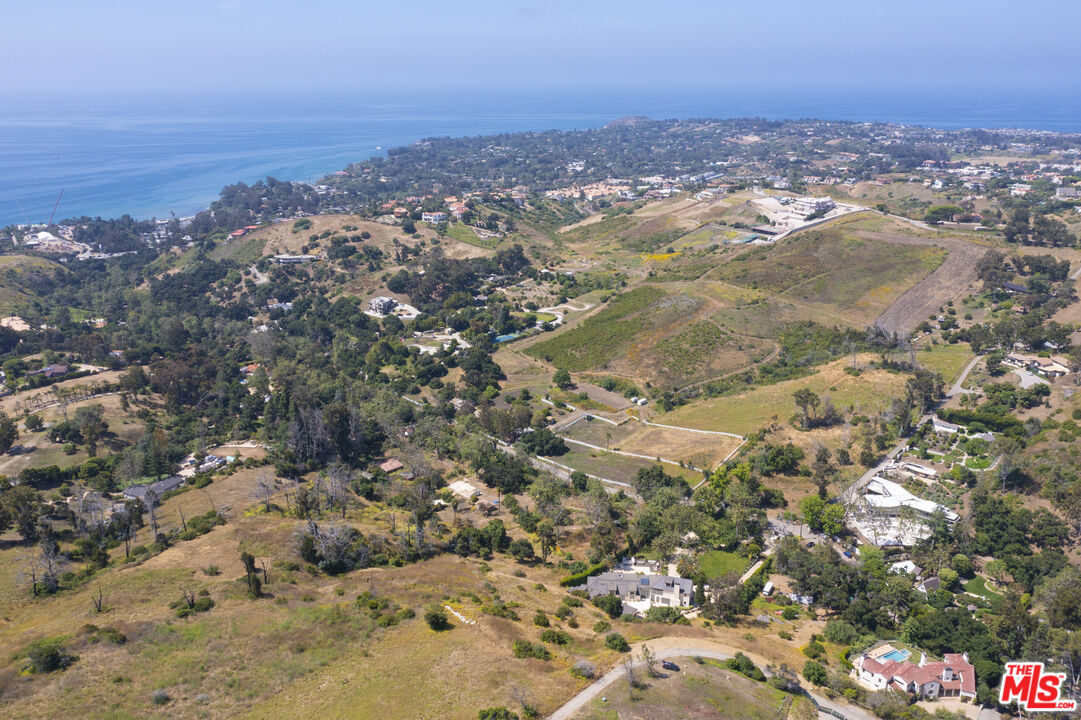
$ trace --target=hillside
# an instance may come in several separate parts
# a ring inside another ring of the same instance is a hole
[[[0,313],[9,314],[18,310],[20,306],[30,302],[51,290],[61,275],[68,271],[53,261],[42,258],[22,255],[1,255],[0,260]]]

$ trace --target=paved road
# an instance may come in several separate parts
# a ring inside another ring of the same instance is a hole
[[[642,644],[648,645],[655,653],[658,660],[681,657],[686,658],[700,657],[719,660],[727,660],[734,656],[736,650],[711,640],[674,637],[654,639],[646,643],[639,643],[632,646],[632,657],[639,658]],[[568,720],[578,711],[602,694],[604,690],[626,675],[622,665],[618,665],[612,669],[549,716],[549,720]],[[876,720],[873,716],[862,708],[829,700],[814,693],[809,693],[821,706],[828,707],[839,712],[849,720]],[[762,658],[746,653],[765,672],[766,663]],[[830,715],[820,714],[821,719],[837,720]],[[636,661],[635,666],[642,667],[641,661]]]
[[[894,461],[909,442],[909,438],[902,438],[895,447],[890,450],[879,464],[868,470],[859,478],[848,486],[841,496],[841,501],[847,504],[854,502],[857,494],[860,489],[870,482],[873,477],[883,470],[886,465]],[[913,427],[913,432],[931,419],[931,412],[920,417]]]
[[[965,368],[957,380],[947,393],[946,396],[951,397],[957,394],[969,392],[963,388],[963,383],[969,374],[983,358],[983,355],[977,355]]]

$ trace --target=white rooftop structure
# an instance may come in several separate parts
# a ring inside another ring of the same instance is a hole
[[[907,573],[918,577],[921,573],[921,568],[915,564],[912,560],[905,560],[903,561],[896,562],[889,566],[889,573],[902,574]]]
[[[885,512],[898,511],[902,508],[909,508],[923,515],[932,516],[940,508],[948,521],[953,522],[959,519],[958,514],[932,501],[916,497],[895,482],[875,476],[866,487],[865,499],[871,507]]]
[[[449,484],[448,487],[453,493],[467,500],[482,493],[472,484],[464,480],[459,480]]]

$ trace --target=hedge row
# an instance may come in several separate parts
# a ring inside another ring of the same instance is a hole
[[[604,571],[608,567],[606,563],[599,563],[588,568],[584,571],[567,576],[560,581],[560,585],[564,587],[571,587],[580,585],[586,582],[587,578]]]

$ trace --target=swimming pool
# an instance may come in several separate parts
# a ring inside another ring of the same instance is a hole
[[[897,662],[904,662],[911,656],[911,652],[907,650],[896,650],[896,649],[880,657],[881,659],[890,660]]]

